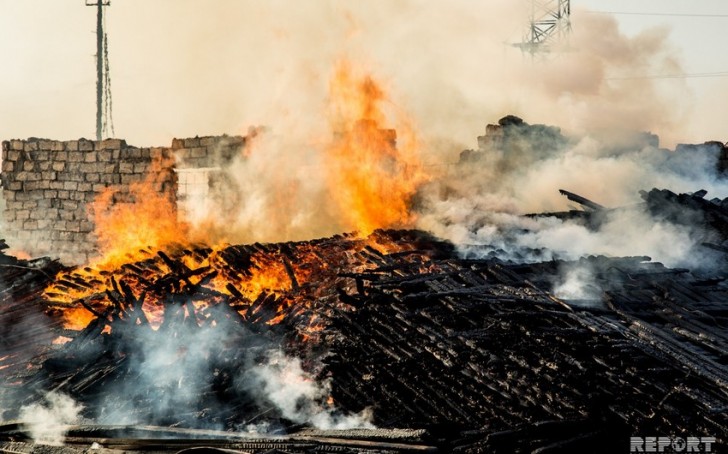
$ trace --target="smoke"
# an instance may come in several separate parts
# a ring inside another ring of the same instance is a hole
[[[366,409],[357,414],[343,414],[335,409],[332,403],[325,402],[331,391],[329,381],[317,382],[311,374],[303,370],[300,358],[287,356],[280,351],[271,351],[265,362],[251,368],[246,379],[241,385],[259,399],[263,404],[272,405],[279,410],[283,417],[297,423],[308,423],[319,429],[332,429],[339,430],[361,428],[374,428],[371,419],[371,412]]]
[[[709,145],[674,151],[659,148],[656,136],[638,135],[613,142],[593,137],[565,136],[557,128],[526,124],[512,119],[503,121],[504,126],[490,130],[478,150],[463,153],[459,164],[450,172],[424,189],[420,201],[418,226],[453,241],[466,256],[484,256],[498,252],[499,257],[519,261],[530,261],[557,258],[575,260],[586,255],[630,256],[646,255],[669,266],[711,267],[710,259],[697,248],[710,236],[705,231],[705,221],[697,217],[690,222],[680,222],[652,214],[641,200],[639,192],[657,187],[679,192],[694,192],[703,188],[713,197],[725,197],[728,193],[728,181],[718,173],[719,147]],[[557,193],[562,187],[607,207],[597,212],[584,212],[560,216],[523,217],[527,213],[556,212],[577,208]]]
[[[466,202],[479,208],[495,202],[497,212],[540,211],[563,206],[555,190],[562,187],[578,192],[585,187],[604,204],[616,205],[632,201],[647,179],[658,180],[648,172],[659,168],[659,150],[630,149],[636,131],[658,131],[668,145],[685,135],[691,98],[683,81],[630,77],[636,75],[681,72],[680,60],[669,41],[669,30],[658,28],[631,37],[624,34],[611,16],[575,13],[573,38],[550,57],[530,59],[508,44],[519,41],[529,13],[524,8],[506,1],[476,3],[460,0],[443,5],[413,0],[394,3],[382,1],[346,4],[322,0],[303,6],[280,2],[235,2],[220,26],[227,24],[236,31],[221,44],[213,34],[191,44],[189,36],[179,37],[199,57],[205,48],[235,48],[241,57],[230,64],[240,82],[223,96],[209,83],[210,105],[225,105],[227,109],[197,110],[195,129],[244,131],[252,124],[265,124],[269,131],[257,136],[246,154],[225,170],[217,201],[204,209],[197,209],[192,224],[207,237],[233,242],[295,240],[329,235],[344,230],[407,225],[400,214],[362,223],[354,214],[360,204],[382,214],[376,192],[364,197],[341,182],[356,180],[356,172],[341,176],[342,161],[370,176],[355,185],[371,184],[389,195],[406,194],[389,201],[390,208],[408,200],[414,190],[387,190],[387,182],[407,180],[406,174],[386,173],[387,163],[360,161],[352,150],[350,160],[330,160],[331,143],[342,134],[330,115],[336,91],[331,89],[342,57],[365,69],[386,99],[384,115],[377,115],[378,128],[396,128],[400,139],[416,134],[415,149],[397,158],[397,165],[427,173],[432,180],[443,177],[438,170],[451,168],[458,154],[482,127],[483,120],[510,113],[564,127],[570,137],[582,138],[559,148],[559,154],[535,163],[531,155],[486,158],[498,161],[466,176],[459,186],[476,184],[473,192],[491,199]],[[213,77],[209,67],[184,60],[185,70],[199,81]],[[179,104],[168,92],[179,80],[158,92],[165,100],[154,105],[171,106]],[[621,157],[615,149],[628,150],[634,157]],[[426,179],[423,175],[410,181],[419,186]],[[422,43],[427,43],[428,52],[421,52]],[[673,178],[681,184],[688,178]],[[182,8],[179,19],[187,18]]]
[[[170,308],[164,315],[175,320],[164,324],[156,331],[146,325],[138,325],[122,335],[120,347],[129,360],[123,364],[126,370],[125,376],[114,385],[108,385],[99,402],[95,402],[92,408],[96,409],[96,414],[90,416],[101,424],[131,424],[184,425],[197,426],[207,419],[199,417],[206,412],[222,411],[226,406],[212,390],[231,376],[230,364],[246,363],[245,355],[255,353],[257,345],[268,342],[263,336],[255,336],[238,326],[228,323],[199,326],[195,317],[186,315],[184,304],[175,310]],[[207,429],[224,429],[222,422],[212,419]]]
[[[19,417],[24,426],[36,443],[46,445],[61,446],[70,425],[78,423],[80,419],[80,414],[83,408],[70,397],[60,393],[50,392],[45,394],[43,402],[21,407]]]
[[[560,276],[553,288],[552,292],[556,297],[567,301],[571,304],[579,306],[591,306],[594,300],[599,300],[601,296],[601,291],[596,284],[593,270],[591,266],[585,262],[572,262],[564,265],[560,271]]]

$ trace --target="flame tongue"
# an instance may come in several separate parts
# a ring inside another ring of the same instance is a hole
[[[348,228],[356,229],[361,235],[367,235],[378,228],[410,226],[414,219],[409,207],[417,189],[427,178],[422,169],[418,154],[416,136],[406,120],[398,117],[396,125],[402,139],[397,145],[397,131],[381,127],[387,119],[382,107],[386,99],[384,92],[370,76],[355,78],[348,63],[343,61],[338,66],[330,84],[331,108],[331,123],[336,138],[326,151],[327,177],[332,196],[337,203]]]
[[[98,268],[111,269],[122,264],[148,257],[150,249],[155,250],[174,243],[187,244],[189,228],[186,224],[178,220],[176,205],[172,194],[165,185],[172,172],[174,160],[170,155],[161,154],[153,162],[147,177],[142,181],[130,184],[128,193],[122,192],[119,188],[110,187],[99,194],[90,206],[90,210],[95,226],[95,233],[100,251],[100,257],[92,264]]]

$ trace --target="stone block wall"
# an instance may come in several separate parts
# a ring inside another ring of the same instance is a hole
[[[177,166],[180,168],[198,168],[223,167],[229,163],[237,156],[241,155],[246,143],[246,137],[238,136],[208,136],[173,140],[171,149],[177,159]]]
[[[128,146],[123,140],[113,139],[96,142],[88,140],[58,141],[31,138],[27,140],[12,140],[2,142],[2,180],[5,203],[3,231],[2,235],[12,247],[24,250],[32,256],[47,255],[59,258],[66,264],[83,263],[96,254],[96,243],[93,234],[94,227],[87,205],[109,186],[119,191],[114,202],[126,202],[130,183],[141,181],[150,173],[154,159],[171,158],[169,149],[159,148],[139,148]],[[160,189],[173,195],[177,192],[173,172],[167,171]]]
[[[210,136],[173,140],[171,147],[140,148],[127,145],[124,140],[112,139],[101,141],[80,140],[60,141],[42,139],[12,140],[2,142],[2,190],[5,206],[2,215],[0,238],[4,238],[12,248],[21,249],[33,256],[47,255],[61,260],[65,264],[84,264],[98,253],[93,222],[88,206],[102,192],[110,188],[114,189],[113,203],[135,203],[130,189],[132,184],[151,178],[155,190],[176,200],[178,193],[177,167],[189,170],[223,166],[242,153],[246,138],[239,136]]]

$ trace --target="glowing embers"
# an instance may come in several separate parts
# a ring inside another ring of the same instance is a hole
[[[221,317],[247,323],[274,325],[281,322],[293,307],[298,292],[293,291],[306,276],[305,272],[297,272],[288,259],[276,252],[262,253],[233,247],[219,251],[203,248],[179,251],[169,255],[161,251],[155,256],[139,262],[123,265],[112,273],[88,267],[59,275],[54,284],[47,289],[45,295],[60,310],[65,329],[110,332],[116,327],[127,325],[147,325],[155,331],[167,324],[181,322],[202,326],[220,324]]]

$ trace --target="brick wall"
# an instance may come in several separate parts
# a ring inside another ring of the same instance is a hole
[[[93,234],[94,227],[87,205],[109,186],[115,189],[114,203],[132,203],[128,185],[143,180],[154,172],[155,189],[173,198],[177,197],[177,177],[174,166],[187,168],[223,166],[241,152],[246,140],[242,137],[221,136],[184,139],[175,139],[170,147],[139,148],[127,145],[124,140],[112,139],[97,142],[83,139],[71,141],[59,141],[40,139],[14,140],[2,142],[2,179],[5,204],[1,238],[5,238],[11,247],[22,249],[33,256],[47,255],[59,258],[66,264],[82,264],[97,253],[96,239]]]
[[[233,158],[241,153],[246,143],[246,138],[241,136],[225,136],[210,136],[181,139],[174,139],[171,148],[178,160],[178,166],[181,168],[192,168],[223,167],[229,163]]]

